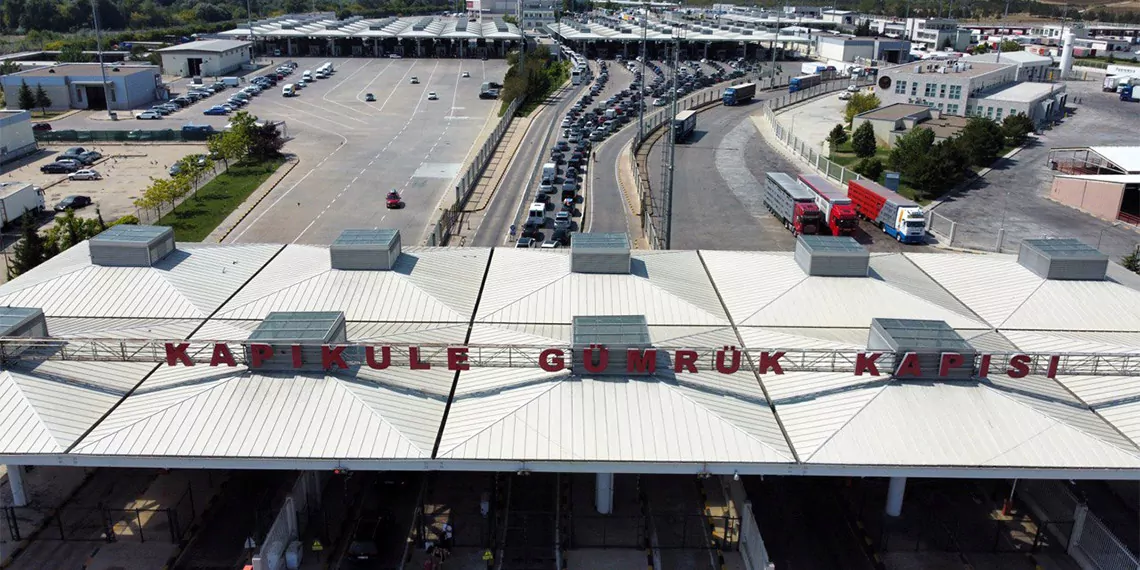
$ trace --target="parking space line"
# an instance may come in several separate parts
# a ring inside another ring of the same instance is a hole
[[[389,60],[387,65],[358,92],[356,96],[356,100],[363,100],[362,95],[366,93],[373,83],[379,79],[394,63],[392,60]]]
[[[378,113],[382,112],[395,93],[399,86],[403,84],[404,80],[416,65],[417,61],[415,59],[410,67],[404,73],[399,82],[396,83],[391,92],[376,112]],[[438,60],[436,65],[438,66]]]

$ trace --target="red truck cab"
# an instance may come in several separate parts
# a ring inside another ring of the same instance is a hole
[[[831,235],[838,236],[848,236],[855,232],[858,226],[857,217],[857,213],[853,204],[849,203],[837,203],[832,205],[828,222],[828,225]]]
[[[821,213],[815,204],[808,202],[797,202],[795,205],[793,223],[793,231],[795,235],[811,235],[818,234],[820,229]]]

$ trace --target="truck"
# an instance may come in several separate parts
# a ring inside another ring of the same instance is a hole
[[[238,87],[242,81],[237,77],[223,77],[219,80],[223,83],[228,87]]]
[[[1136,96],[1140,96],[1140,91],[1135,90],[1135,86],[1131,85],[1125,85],[1120,89],[1119,98],[1121,101],[1132,102],[1140,101]]]
[[[1123,86],[1139,83],[1136,75],[1126,74],[1122,74],[1120,75],[1112,75],[1108,76],[1103,80],[1102,89],[1105,92],[1117,92]]]
[[[921,243],[925,240],[926,220],[925,212],[919,205],[881,185],[871,181],[851,179],[848,183],[848,197],[852,199],[859,216],[873,223],[890,236],[903,243]]]
[[[768,210],[784,223],[785,227],[796,235],[807,234],[817,234],[820,228],[822,218],[819,208],[815,205],[814,193],[800,184],[788,174],[780,172],[767,172],[765,182],[764,203]]]
[[[801,64],[801,74],[806,74],[810,75],[815,74],[819,74],[828,68],[828,65],[817,62],[805,62]]]
[[[680,142],[686,139],[694,130],[697,116],[695,110],[686,110],[677,114],[673,121],[674,142]]]
[[[746,103],[755,96],[756,88],[756,83],[743,83],[731,86],[724,90],[722,101],[724,105],[731,106]]]
[[[789,93],[800,91],[819,85],[822,81],[821,75],[816,74],[811,75],[803,75],[791,78],[789,82]]]
[[[43,211],[45,207],[45,198],[43,188],[24,182],[0,182],[0,226],[6,227],[19,221],[26,213],[34,217]]]
[[[854,204],[844,191],[822,176],[801,174],[798,181],[815,194],[815,203],[821,212],[824,225],[832,236],[850,236],[857,228],[857,215]]]

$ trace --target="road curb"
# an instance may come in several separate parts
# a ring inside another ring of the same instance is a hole
[[[289,168],[267,189],[235,223],[218,238],[217,242],[220,243],[224,241],[259,205],[292,171],[300,162],[300,158],[295,155],[292,159],[288,160]],[[279,172],[281,167],[278,167]]]

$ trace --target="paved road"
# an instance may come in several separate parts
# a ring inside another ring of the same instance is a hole
[[[1060,125],[1044,133],[1033,145],[1001,163],[977,184],[935,208],[934,212],[958,222],[954,245],[989,250],[995,250],[997,231],[1004,226],[1006,230],[1003,251],[1016,252],[1021,239],[1036,237],[1075,237],[1090,245],[1100,245],[1100,250],[1116,260],[1134,250],[1140,239],[1140,235],[1129,226],[1111,227],[1110,223],[1047,199],[1054,172],[1048,169],[1048,153],[1050,148],[1135,144],[1138,104],[1121,102],[1115,94],[1101,92],[1099,75],[1092,80],[1067,82],[1072,116]],[[1079,98],[1083,103],[1073,104]]]

